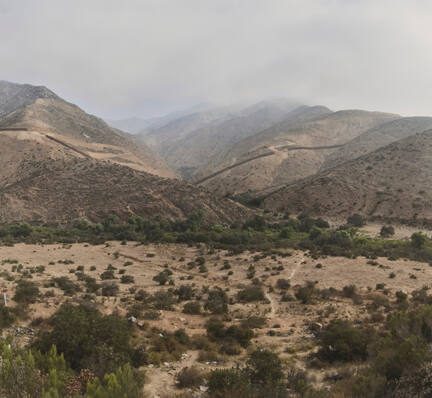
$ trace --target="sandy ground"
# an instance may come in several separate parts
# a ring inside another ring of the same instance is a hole
[[[229,297],[235,299],[235,295],[241,286],[250,283],[246,276],[250,265],[254,265],[256,272],[255,276],[262,281],[267,300],[262,302],[230,305],[230,313],[234,323],[251,315],[267,317],[267,326],[257,331],[253,343],[260,346],[267,346],[280,352],[288,363],[302,364],[302,358],[309,349],[313,338],[308,328],[310,322],[322,322],[327,318],[326,310],[331,304],[333,316],[350,319],[360,319],[368,316],[366,305],[354,305],[350,299],[336,297],[327,302],[314,305],[302,305],[297,301],[281,303],[281,292],[272,288],[280,278],[290,279],[292,286],[303,285],[308,281],[317,282],[316,287],[322,289],[333,287],[339,290],[354,283],[364,295],[375,294],[376,283],[382,283],[394,293],[399,289],[408,292],[432,283],[432,268],[428,264],[402,260],[392,261],[380,257],[375,265],[368,264],[367,258],[350,259],[339,257],[330,257],[314,260],[302,252],[293,252],[287,257],[277,256],[261,258],[258,253],[245,252],[231,257],[226,251],[209,252],[206,247],[188,247],[184,245],[140,245],[130,242],[126,245],[111,241],[109,245],[90,246],[85,244],[63,245],[30,245],[18,244],[13,247],[0,247],[0,271],[6,272],[17,277],[17,273],[12,271],[12,267],[17,263],[28,269],[42,265],[46,268],[42,274],[32,273],[32,280],[38,283],[42,293],[53,288],[43,288],[45,282],[56,276],[67,276],[75,282],[77,278],[69,271],[83,265],[84,272],[100,281],[100,275],[110,264],[117,268],[115,277],[119,278],[118,270],[125,269],[127,274],[135,277],[133,286],[151,293],[170,286],[161,287],[151,279],[168,265],[176,286],[193,283],[198,290],[205,286],[219,286],[227,290]],[[159,367],[154,366],[146,369],[148,380],[146,390],[153,398],[175,390],[175,375],[181,368],[195,364],[198,353],[191,351],[182,361]],[[148,322],[150,326],[169,331],[184,328],[189,335],[205,333],[204,325],[208,317],[182,314],[183,303],[176,306],[174,311],[161,311],[161,319]],[[132,285],[118,283],[120,290],[118,297],[109,298],[97,297],[99,308],[106,314],[115,310],[124,315],[134,296],[128,291]],[[41,299],[31,306],[31,318],[50,316],[66,298],[60,289],[55,289],[55,296]],[[7,281],[4,275],[0,280],[0,293],[6,293],[9,300],[13,297],[15,282]],[[187,264],[200,256],[205,257],[208,273],[198,273],[198,267],[189,270]],[[225,281],[228,270],[221,270],[225,261],[229,261],[233,274]],[[221,364],[199,364],[203,370],[209,370]],[[278,272],[275,268],[283,266],[283,270]],[[130,266],[124,267],[125,262],[132,262]],[[320,262],[321,268],[315,267]],[[90,271],[92,265],[96,270]],[[393,272],[394,278],[388,276]]]

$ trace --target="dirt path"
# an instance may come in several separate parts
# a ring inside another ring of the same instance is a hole
[[[266,290],[265,295],[266,298],[269,302],[270,307],[270,311],[267,315],[268,320],[273,320],[277,318],[277,311],[279,307],[278,304],[277,300],[272,296],[272,294],[267,291]],[[296,264],[293,270],[292,270],[288,279],[291,281],[300,267],[301,265],[305,260],[305,258],[303,254],[302,254],[296,262]],[[269,285],[266,286],[269,287]]]
[[[332,149],[337,148],[343,145],[322,146],[310,147],[304,146],[286,145],[277,147],[273,146],[269,146],[268,148],[270,151],[235,163],[211,174],[192,182],[195,185],[199,185],[206,181],[215,177],[227,171],[258,159],[265,157],[277,155],[282,156],[280,157],[285,158],[288,156],[286,151],[303,150],[317,150]]]
[[[266,292],[265,295],[266,299],[269,301],[270,305],[270,311],[267,315],[268,320],[273,319],[277,316],[276,315],[277,304],[274,299],[270,293]]]
[[[208,367],[197,362],[198,356],[198,351],[189,351],[184,359],[178,362],[169,363],[167,368],[163,363],[160,367],[146,368],[146,373],[148,381],[143,389],[149,398],[160,398],[165,396],[165,394],[173,394],[179,391],[175,387],[177,373],[183,368],[188,367],[197,366],[201,368],[206,368]]]
[[[301,257],[298,262],[296,266],[292,271],[288,279],[291,281],[292,279],[295,275],[298,270],[303,262],[305,261],[304,255],[302,253]]]

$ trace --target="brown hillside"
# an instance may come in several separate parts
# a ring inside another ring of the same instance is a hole
[[[206,168],[206,172],[218,170],[270,150],[274,151],[274,156],[261,158],[234,168],[203,183],[209,190],[223,194],[238,194],[250,191],[259,191],[289,183],[316,173],[322,166],[329,155],[337,149],[333,148],[327,149],[322,148],[343,144],[369,129],[394,119],[399,116],[384,113],[360,111],[343,111],[332,113],[321,107],[306,108],[300,113],[282,123],[238,143],[231,150],[221,157],[219,163],[214,162]],[[286,148],[298,146],[307,148],[320,147],[319,150],[302,149],[294,151]]]
[[[67,156],[63,159],[40,161],[26,160],[22,162],[16,171],[14,180],[0,186],[0,222],[25,221],[36,221],[64,223],[83,218],[93,221],[100,221],[110,214],[118,214],[122,219],[132,214],[150,217],[160,214],[167,219],[183,219],[198,211],[202,211],[206,221],[214,223],[231,223],[249,215],[249,211],[229,200],[216,200],[208,193],[191,185],[185,184],[177,180],[164,179],[150,174],[119,165],[82,158],[71,158]]]
[[[78,107],[61,99],[44,87],[36,87],[28,85],[18,85],[0,81],[0,125],[0,129],[26,129],[56,138],[80,150],[89,156],[98,159],[108,160],[140,170],[165,177],[174,177],[178,175],[166,165],[163,160],[156,155],[147,147],[133,136],[108,126],[103,120],[86,113]],[[6,151],[9,149],[3,146],[2,150]]]
[[[281,210],[293,213],[305,212],[312,215],[321,215],[344,218],[352,213],[359,213],[369,217],[380,217],[392,219],[432,219],[432,130],[428,132],[409,137],[398,141],[359,158],[289,185],[272,194],[265,199],[264,204],[265,208],[277,211]]]
[[[331,153],[326,159],[322,167],[323,170],[330,168],[364,155],[398,140],[423,132],[432,128],[432,117],[406,117],[398,119],[389,122],[367,131],[359,136],[350,141],[338,150]]]

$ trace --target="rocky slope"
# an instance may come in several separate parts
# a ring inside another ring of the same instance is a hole
[[[0,97],[3,111],[15,109],[7,113],[3,113],[0,119],[0,130],[27,130],[36,134],[48,135],[66,144],[75,148],[93,158],[110,161],[165,177],[177,177],[176,173],[166,165],[164,161],[133,136],[116,129],[110,127],[102,120],[86,113],[78,107],[61,99],[49,90],[45,88],[2,82]],[[6,152],[8,148],[3,147],[2,150]]]
[[[400,139],[423,132],[432,128],[432,117],[403,117],[389,122],[367,131],[344,145],[339,149],[330,154],[324,162],[322,169],[327,169],[366,154]]]
[[[33,102],[40,98],[53,99],[60,99],[55,93],[43,86],[34,86],[26,84],[17,84],[4,81],[0,81],[0,117],[5,115]]]
[[[402,219],[417,220],[425,218],[432,220],[432,130],[398,141],[348,162],[286,186],[264,199],[264,208],[278,211],[282,210],[291,213],[305,212],[312,215],[342,218],[354,213],[359,213],[369,217],[379,217],[397,220]]]
[[[33,222],[66,223],[78,219],[86,219],[97,222],[102,220],[111,214],[115,214],[124,219],[131,215],[137,215],[152,218],[159,214],[166,219],[183,219],[201,210],[206,222],[228,224],[248,217],[250,211],[228,199],[215,199],[214,196],[198,188],[174,179],[165,179],[120,165],[83,158],[66,157],[62,159],[53,159],[41,161],[35,160],[27,160],[22,162],[14,174],[14,178],[0,184],[0,222],[26,221]]]
[[[327,158],[332,152],[337,150],[337,145],[342,145],[369,129],[398,118],[397,115],[383,113],[352,110],[333,112],[324,107],[301,107],[290,114],[286,120],[236,144],[228,152],[210,160],[208,166],[204,168],[201,177],[212,171],[222,169],[269,151],[273,152],[272,156],[263,157],[243,164],[206,181],[203,185],[209,190],[223,194],[240,194],[250,191],[261,191],[280,186],[316,173],[322,166]]]

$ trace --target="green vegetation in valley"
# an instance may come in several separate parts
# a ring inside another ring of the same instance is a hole
[[[241,225],[222,226],[204,224],[201,214],[197,214],[183,221],[167,221],[159,217],[148,219],[132,216],[126,221],[122,221],[116,216],[109,217],[102,223],[93,224],[83,220],[68,226],[32,225],[25,223],[4,225],[0,226],[0,244],[9,245],[20,242],[31,243],[64,243],[87,242],[93,244],[101,244],[109,240],[134,241],[144,243],[203,243],[235,252],[240,252],[246,249],[270,251],[287,248],[309,250],[312,255],[322,255],[343,256],[354,258],[358,256],[398,258],[406,258],[418,261],[432,262],[432,241],[426,234],[415,232],[410,240],[402,240],[382,238],[371,238],[359,234],[357,227],[351,224],[362,225],[362,220],[357,216],[352,216],[347,224],[338,228],[330,228],[326,220],[311,218],[303,214],[296,218],[288,217],[277,222],[268,222],[264,217],[256,216]],[[166,282],[162,278],[168,279],[169,275],[161,275],[161,283]],[[205,264],[199,265],[205,272]]]

